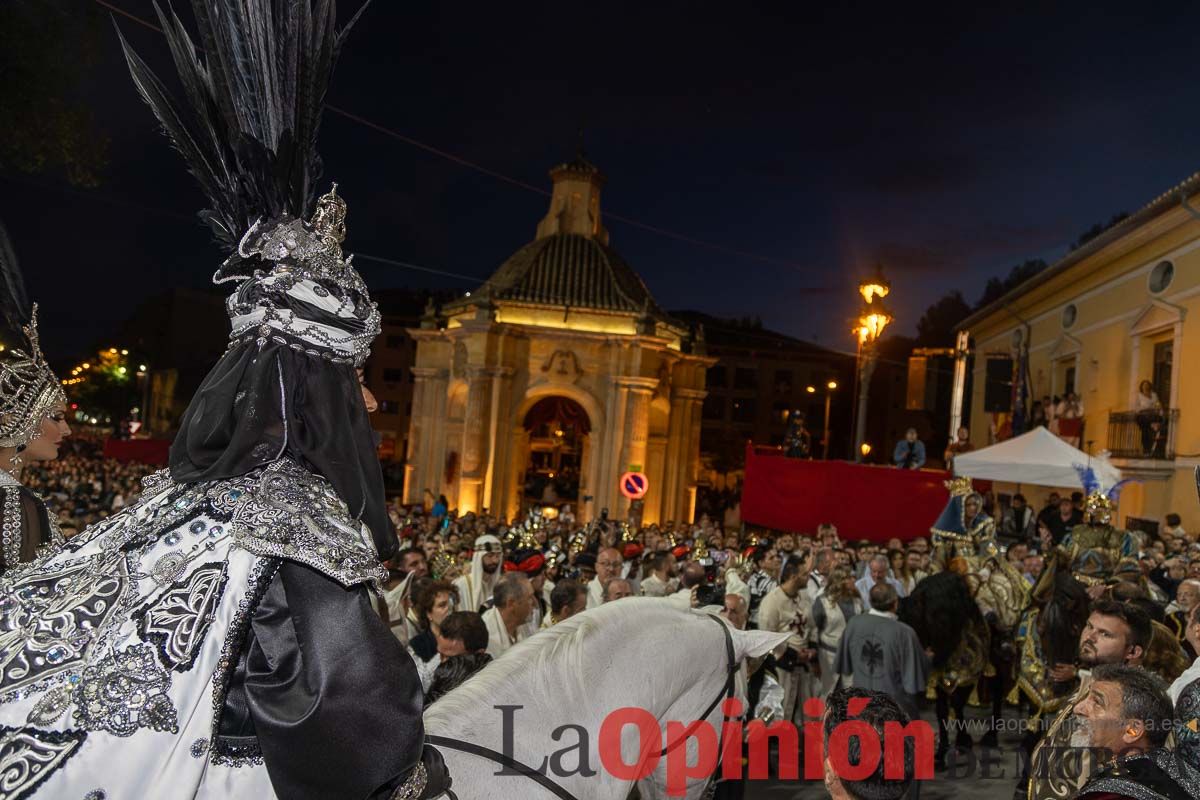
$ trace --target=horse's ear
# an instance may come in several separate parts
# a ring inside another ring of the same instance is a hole
[[[790,636],[790,632],[774,632],[759,630],[744,630],[733,632],[734,637],[743,658],[757,658],[773,650],[786,641]]]

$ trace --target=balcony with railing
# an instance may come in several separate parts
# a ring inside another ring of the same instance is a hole
[[[1107,449],[1114,458],[1147,461],[1173,461],[1175,457],[1175,442],[1179,416],[1179,409],[1109,412]]]

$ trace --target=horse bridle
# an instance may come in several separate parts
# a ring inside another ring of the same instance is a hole
[[[453,738],[426,734],[425,741],[434,746],[456,750],[484,758],[500,765],[512,772],[532,780],[562,800],[579,800],[548,776],[533,768],[504,754],[483,746]],[[687,740],[698,725],[702,724],[720,703],[733,697],[735,689],[736,664],[732,635],[727,624],[713,614],[707,614],[709,618],[719,625],[724,635],[727,663],[727,679],[721,691],[698,717],[683,732],[674,742],[670,743],[658,754],[658,758],[663,758]],[[446,789],[445,793],[452,800],[458,800],[452,789]],[[723,715],[723,722],[729,718]]]

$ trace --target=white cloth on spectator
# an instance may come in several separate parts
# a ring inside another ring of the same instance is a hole
[[[510,636],[498,609],[493,607],[487,610],[482,616],[488,631],[488,641],[487,652],[496,659],[516,643],[526,638],[523,625],[517,629],[515,638]]]

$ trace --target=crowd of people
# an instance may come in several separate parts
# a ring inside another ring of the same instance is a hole
[[[647,525],[638,529],[602,518],[583,525],[566,513],[552,519],[536,511],[514,526],[487,515],[454,515],[443,501],[427,509],[394,506],[391,515],[404,544],[390,566],[384,613],[416,663],[429,699],[435,699],[517,643],[588,608],[634,596],[657,597],[683,608],[715,605],[734,626],[791,633],[784,647],[748,666],[748,712],[768,721],[789,720],[800,725],[804,701],[815,696],[829,702],[848,686],[891,698],[905,719],[917,719],[932,698],[939,724],[935,762],[941,769],[973,748],[996,747],[1003,714],[1024,716],[1029,725],[1022,744],[1032,765],[1017,794],[1034,798],[1110,796],[1085,794],[1088,781],[1116,780],[1100,763],[1080,771],[1067,788],[1038,771],[1049,742],[1114,748],[1132,768],[1162,770],[1163,738],[1153,731],[1169,721],[1176,754],[1200,770],[1200,740],[1186,725],[1200,700],[1200,532],[1185,532],[1177,515],[1169,515],[1157,535],[1119,531],[1081,494],[1052,498],[1039,512],[1017,495],[997,522],[985,513],[979,493],[959,492],[928,538],[846,541],[830,523],[809,534],[784,533],[771,539],[727,531],[704,515],[694,524]],[[1126,721],[1143,714],[1142,737],[1119,742],[1096,720],[1115,716]],[[977,741],[963,724],[968,701],[993,714]],[[842,786],[833,796],[916,796],[900,794],[860,794]],[[1173,774],[1184,787],[1200,773]],[[1108,706],[1096,692],[1116,693]]]
[[[65,537],[69,538],[85,528],[102,520],[133,502],[140,493],[142,478],[154,471],[156,467],[136,462],[125,462],[103,457],[103,437],[76,430],[71,437],[61,442],[58,459],[29,465],[24,471],[23,478],[25,485],[42,497]]]

